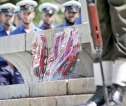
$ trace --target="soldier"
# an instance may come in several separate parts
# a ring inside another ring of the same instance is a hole
[[[125,15],[126,9],[126,4],[125,0],[97,0],[97,5],[99,18],[103,40],[103,52],[102,56],[103,60],[102,60],[105,82],[107,86],[109,95],[109,106],[120,106],[122,102],[125,93],[126,85],[126,13]],[[100,66],[96,59],[94,65],[93,63],[94,71],[94,76],[95,84],[97,87],[96,91],[89,101],[84,105],[79,105],[82,106],[102,106],[105,102],[104,96],[103,93],[103,86],[101,74]]]
[[[64,15],[65,17],[65,22],[64,22],[60,25],[56,26],[56,28],[62,28],[60,27],[70,26],[74,25],[76,20],[79,16],[79,12],[81,5],[79,2],[75,1],[69,1],[64,3],[63,2],[62,6],[65,7]]]
[[[27,33],[32,31],[35,32],[33,31],[38,31],[42,30],[38,28],[33,24],[33,20],[35,16],[35,14],[34,10],[37,5],[37,2],[32,0],[27,1],[25,0],[21,0],[23,1],[19,1],[16,5],[20,7],[20,17],[22,21],[22,24],[15,30],[10,34],[13,35],[23,33]]]
[[[15,15],[14,24],[17,26],[15,27],[19,27],[22,23],[22,21],[19,14],[20,12],[20,8],[18,6],[15,12],[16,13]]]
[[[6,4],[1,5],[0,10],[1,8],[1,18],[2,24],[0,26],[0,37],[2,36],[6,36],[11,34],[9,33],[16,29],[16,27],[12,25],[12,24],[14,20],[14,15],[16,7],[16,6],[10,3],[6,3]]]
[[[40,27],[40,29],[44,30],[49,29],[51,29],[55,27],[55,26],[51,24],[53,23],[55,19],[55,15],[58,11],[59,10],[57,6],[51,3],[44,3],[39,6],[39,11],[42,12],[41,18],[43,21],[43,23]]]
[[[83,15],[80,14],[75,23],[75,25],[82,24],[82,21],[81,16]]]
[[[79,13],[80,12],[79,16],[76,21],[75,24],[75,25],[80,24],[82,24],[82,18],[81,11],[81,7],[80,9]],[[77,1],[80,2],[80,0]]]
[[[9,62],[8,62],[2,58],[0,56],[0,86],[7,85],[16,84],[20,84],[24,83],[24,81],[21,75],[13,65]],[[12,24],[14,20],[14,15],[16,7],[16,6],[10,3],[7,3],[0,6],[1,15],[1,19],[2,23],[0,26],[0,37],[7,36],[14,30],[17,28],[12,25]]]

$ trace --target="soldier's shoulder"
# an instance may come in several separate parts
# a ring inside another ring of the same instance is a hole
[[[63,23],[59,25],[54,28],[59,28],[64,27],[64,23]]]
[[[12,35],[19,34],[19,32],[20,28],[18,27],[9,34]]]

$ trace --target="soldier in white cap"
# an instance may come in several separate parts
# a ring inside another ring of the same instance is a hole
[[[53,23],[55,19],[55,15],[58,11],[59,10],[57,6],[51,3],[44,3],[40,5],[38,9],[39,9],[40,12],[42,12],[41,18],[43,21],[43,23],[40,27],[42,30],[51,29],[55,27],[55,26],[51,24]]]
[[[20,84],[24,83],[24,81],[21,75],[15,67],[9,62],[8,62],[2,58],[0,56],[0,86],[15,84]],[[0,6],[1,15],[1,19],[2,23],[0,26],[0,37],[7,36],[14,30],[17,28],[12,25],[12,24],[14,20],[14,17],[16,6],[10,3],[7,3]]]
[[[65,22],[64,22],[60,25],[59,25],[55,28],[58,28],[68,26],[74,25],[76,20],[79,16],[79,12],[81,5],[79,2],[72,0],[74,1],[69,1],[62,4],[62,5],[65,9],[64,14],[65,18]]]
[[[17,6],[16,5],[17,8],[15,12],[15,16],[14,23],[16,27],[19,27],[22,23],[22,21],[19,14],[20,14],[20,8]]]
[[[33,24],[33,20],[35,16],[35,14],[34,10],[37,5],[37,2],[32,0],[26,1],[27,0],[23,0],[19,1],[16,5],[20,7],[20,17],[22,21],[22,24],[15,30],[10,34],[13,35],[22,33],[26,33],[34,31],[38,31],[42,30],[38,28]]]
[[[10,34],[10,32],[11,32],[17,28],[12,25],[12,24],[14,20],[14,17],[16,6],[10,3],[5,3],[7,4],[4,4],[0,6],[1,16],[2,25],[0,25],[0,38],[2,36],[6,36]]]
[[[78,18],[77,19],[75,23],[75,25],[80,24],[82,24],[82,18],[81,11],[81,7],[80,9],[80,13]],[[77,1],[80,2],[80,0]]]

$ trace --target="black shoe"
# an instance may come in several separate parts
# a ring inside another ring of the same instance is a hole
[[[123,100],[123,97],[125,93],[125,88],[121,86],[114,84],[113,87],[111,94],[110,92],[109,105],[112,106],[117,106],[121,104]]]
[[[84,105],[77,105],[80,106],[102,106],[105,102],[103,92],[103,86],[97,86],[96,92],[95,93],[91,99]]]

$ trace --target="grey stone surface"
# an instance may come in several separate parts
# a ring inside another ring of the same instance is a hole
[[[9,100],[0,100],[0,106],[30,106],[29,103],[29,99],[13,99]]]
[[[76,106],[80,104],[84,104],[85,103],[91,98],[92,94],[87,94],[83,95],[69,95],[63,96],[49,97],[45,97],[33,98],[17,99],[4,100],[0,100],[0,106]],[[124,97],[124,100],[121,106],[126,106],[125,99]]]
[[[43,82],[31,84],[24,84],[12,85],[4,86],[0,86],[0,99],[5,99],[3,100],[10,99],[16,98],[14,99],[21,98],[38,97],[42,97],[59,96],[63,96],[68,94],[72,95],[81,94],[89,93],[89,94],[94,92],[95,89],[93,81],[93,78],[78,78],[80,79],[75,79],[63,80],[57,81]],[[76,87],[77,85],[77,89]]]
[[[14,53],[17,52],[25,51],[25,35],[23,34],[19,35],[13,36],[8,36],[0,37],[0,54]]]
[[[1,86],[0,89],[0,99],[7,99],[20,98],[24,98],[29,97],[29,86],[24,84],[17,84],[19,85],[15,85]]]
[[[57,106],[56,98],[54,97],[45,97],[41,98],[36,98],[32,99],[32,98],[28,101],[30,101],[28,106]]]
[[[31,33],[27,33],[26,36],[26,51],[31,51],[32,49],[32,41],[33,41],[35,36],[35,32],[29,32]]]
[[[65,80],[64,81],[60,81],[46,82],[39,83],[29,84],[30,90],[30,97],[40,97],[45,96],[43,97],[51,96],[55,96],[66,95],[67,91],[67,85],[66,87],[67,84]]]
[[[87,5],[86,1],[88,0],[80,0],[82,6],[81,7],[82,20],[82,23],[89,22],[88,15]]]
[[[93,96],[93,94],[85,94],[85,95],[67,95],[67,96],[61,96],[61,97],[57,97],[57,106],[78,106],[79,104],[85,104]],[[124,98],[122,105],[120,105],[120,106],[126,106],[126,95]],[[103,105],[103,106],[106,106],[106,105]],[[118,106],[119,106],[119,105]]]
[[[65,96],[49,97],[33,98],[18,99],[6,100],[2,101],[4,100],[0,100],[0,106],[73,106],[84,103],[92,96],[90,95],[74,95],[70,96]]]
[[[76,106],[77,105],[86,103],[86,101],[93,95],[72,95],[68,96],[62,96],[64,97],[60,96],[62,97],[57,97],[57,106]]]
[[[69,95],[74,94],[90,94],[95,92],[95,89],[94,78],[85,78],[87,79],[83,78],[79,78],[77,79],[73,79],[68,81],[68,89],[67,87],[68,90],[67,91]]]

